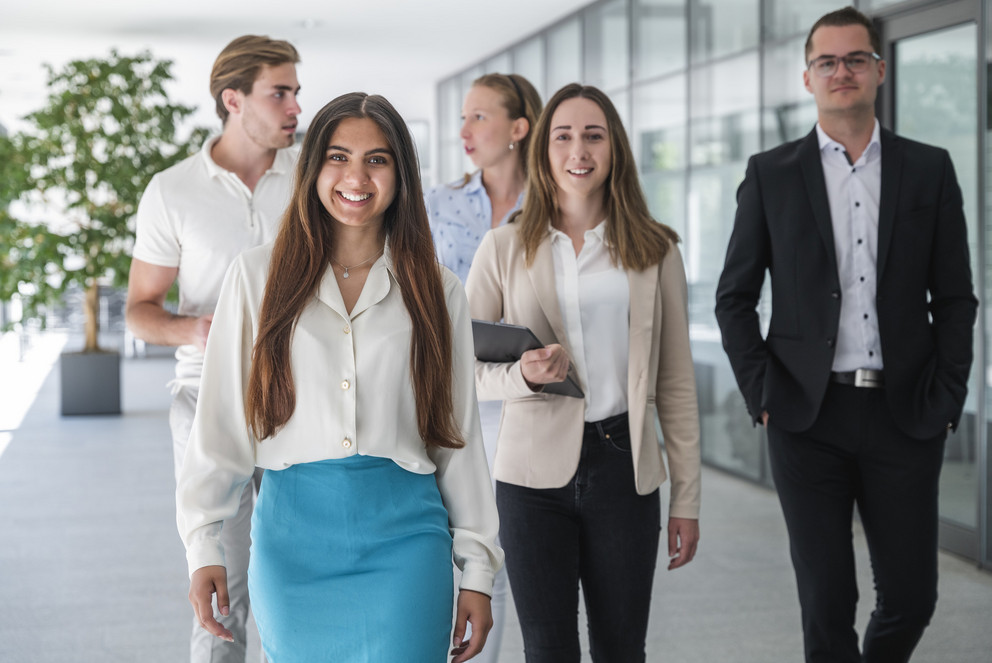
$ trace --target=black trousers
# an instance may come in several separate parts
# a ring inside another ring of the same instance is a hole
[[[891,418],[883,389],[868,389],[831,383],[818,418],[810,429],[801,433],[786,432],[774,426],[774,413],[770,413],[768,432],[771,467],[787,525],[802,614],[806,662],[811,663],[897,663],[908,661],[935,609],[937,594],[938,485],[946,433],[930,440],[917,440],[902,433]],[[858,596],[852,542],[853,506],[857,505],[868,543],[877,599],[860,653],[854,626]]]
[[[580,580],[585,599],[592,662],[601,663],[640,663],[645,661],[645,645],[654,573],[658,552],[660,528],[660,500],[658,490],[644,496],[636,494],[626,413],[598,422],[586,424],[581,459],[575,476],[561,489],[533,489],[497,481],[496,497],[501,521],[500,537],[506,556],[506,567],[521,628],[527,663],[578,663],[581,659],[578,630],[578,597]]]

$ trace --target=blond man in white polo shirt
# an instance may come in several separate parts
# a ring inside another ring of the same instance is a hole
[[[140,339],[159,345],[178,346],[176,379],[170,383],[175,397],[170,413],[176,475],[180,470],[196,406],[204,349],[223,278],[229,265],[240,252],[272,240],[289,199],[297,149],[294,145],[298,113],[297,50],[287,42],[249,34],[234,40],[217,56],[209,83],[223,127],[221,135],[208,140],[199,153],[154,176],[142,198],[137,212],[137,231],[129,282],[126,316],[129,328]],[[245,636],[249,605],[247,582],[251,513],[258,482],[246,488],[237,517],[225,523],[221,537],[227,562],[230,610],[217,618],[236,636],[233,644],[211,636],[194,620],[191,642],[191,663],[243,663],[245,659]],[[180,301],[177,315],[163,308],[166,296],[173,283],[178,281]]]

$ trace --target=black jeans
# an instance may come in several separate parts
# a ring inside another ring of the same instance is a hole
[[[946,434],[930,440],[913,439],[902,433],[891,417],[884,390],[830,384],[815,425],[800,434],[776,428],[772,412],[767,430],[772,471],[787,525],[802,611],[806,661],[810,663],[901,663],[908,661],[935,609],[937,590],[938,485]],[[858,506],[869,549],[877,598],[860,653],[854,627],[858,597],[852,543],[853,506]]]
[[[521,627],[527,663],[577,663],[581,658],[578,631],[578,588],[581,581],[587,613],[592,661],[603,663],[636,663],[645,661],[645,643],[660,530],[660,502],[657,490],[646,496],[636,494],[626,413],[586,425],[581,457],[575,476],[561,489],[532,489],[497,481],[496,497],[501,522],[500,537],[506,556],[506,566]]]

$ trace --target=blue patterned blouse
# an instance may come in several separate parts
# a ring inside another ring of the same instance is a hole
[[[431,189],[425,197],[434,244],[439,261],[453,271],[464,284],[473,258],[484,234],[491,229],[492,204],[482,183],[481,170],[476,170],[465,185],[460,187],[462,179]],[[505,224],[508,217],[521,206],[523,198],[522,192],[514,207],[500,223]]]

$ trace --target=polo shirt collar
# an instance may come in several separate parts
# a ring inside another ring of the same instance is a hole
[[[266,173],[280,174],[291,173],[295,163],[300,148],[296,145],[278,150],[272,164]],[[213,147],[221,137],[220,133],[207,139],[201,148],[199,155],[205,167],[209,177],[222,176],[231,172],[219,166],[213,159],[211,153]]]

